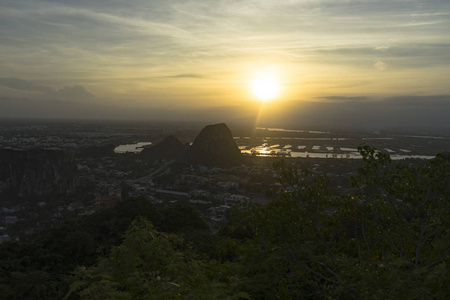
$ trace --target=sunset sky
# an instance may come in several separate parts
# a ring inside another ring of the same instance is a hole
[[[294,126],[343,124],[351,118],[355,124],[383,124],[387,126],[449,126],[450,104],[450,1],[380,0],[290,0],[240,1],[195,0],[137,0],[124,1],[108,0],[0,0],[0,117],[149,119],[225,121],[258,117],[260,123]],[[279,81],[279,91],[272,101],[262,104],[252,93],[252,81],[262,74],[269,74]]]

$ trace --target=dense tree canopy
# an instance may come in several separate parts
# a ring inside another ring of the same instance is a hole
[[[76,273],[78,280],[72,284],[72,291],[77,292],[82,299],[218,299],[222,298],[233,299],[242,299],[248,296],[244,293],[235,291],[237,285],[229,264],[223,264],[194,252],[179,235],[158,232],[150,222],[144,219],[138,218],[131,225],[125,234],[121,245],[113,249],[110,256],[100,261],[94,266],[87,269],[83,267],[78,269]]]
[[[145,217],[158,227],[167,232],[188,232],[194,235],[204,234],[206,226],[198,214],[192,207],[185,205],[177,205],[161,209],[155,208],[150,201],[140,198],[133,198],[120,202],[115,206],[90,215],[68,220],[47,232],[32,242],[27,243],[14,241],[0,245],[0,299],[60,299],[66,295],[70,284],[73,280],[73,270],[79,266],[91,266],[99,259],[109,255],[111,247],[119,244],[124,233],[136,217]]]
[[[361,146],[359,150],[363,157],[363,164],[351,180],[353,187],[345,193],[334,195],[325,176],[306,170],[301,170],[281,162],[277,165],[282,191],[279,197],[266,205],[242,203],[231,212],[227,225],[214,236],[190,206],[176,206],[157,210],[145,199],[133,199],[122,202],[118,207],[81,219],[69,221],[51,231],[33,244],[9,243],[1,245],[0,294],[9,299],[40,299],[57,298],[76,299],[321,299],[444,299],[450,296],[450,169],[450,153],[440,154],[430,162],[418,164],[391,161],[389,156],[367,146]]]
[[[450,154],[440,154],[427,165],[419,166],[392,163],[389,156],[363,145],[359,148],[365,164],[358,171],[358,175],[352,178],[354,189],[350,193],[334,198],[325,176],[297,170],[284,164],[280,165],[281,182],[285,185],[285,191],[278,199],[265,206],[251,207],[243,213],[239,225],[250,227],[254,237],[242,242],[239,250],[241,262],[246,268],[244,289],[256,298],[319,298],[326,296],[345,299],[358,298],[426,299],[445,298],[450,295],[450,275],[448,271],[450,252],[450,196]]]

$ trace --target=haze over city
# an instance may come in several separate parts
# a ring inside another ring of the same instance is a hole
[[[261,126],[386,128],[391,127],[447,127],[450,113],[450,1],[332,1],[328,0],[250,1],[19,1],[3,0],[0,4],[0,118],[121,119],[183,121],[201,120],[207,122],[252,121]]]

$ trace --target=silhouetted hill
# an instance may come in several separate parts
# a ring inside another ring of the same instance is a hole
[[[187,160],[192,163],[210,166],[214,166],[229,167],[241,164],[242,160],[241,153],[234,140],[231,132],[227,125],[222,123],[222,124],[210,125],[205,127],[196,138],[193,144],[186,154]]]
[[[149,147],[145,147],[140,154],[141,157],[147,159],[174,159],[178,158],[183,154],[184,150],[184,145],[174,136],[170,135],[158,143]]]

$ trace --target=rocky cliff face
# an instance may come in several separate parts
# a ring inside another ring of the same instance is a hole
[[[77,186],[77,179],[76,175],[77,167],[73,159],[60,150],[45,150],[41,149],[31,150],[20,150],[0,149],[0,193],[11,193],[21,197],[25,197],[41,195],[48,195],[69,194],[74,192]]]
[[[140,154],[142,158],[154,160],[161,159],[176,159],[180,157],[183,153],[185,149],[183,143],[175,137],[171,135],[165,138],[158,143],[149,147],[145,147]]]
[[[234,140],[231,132],[226,124],[216,124],[214,125],[210,125],[205,127],[196,138],[193,144],[186,154],[186,157],[189,162],[203,165],[212,166],[230,167],[239,165],[242,161],[241,153]]]

